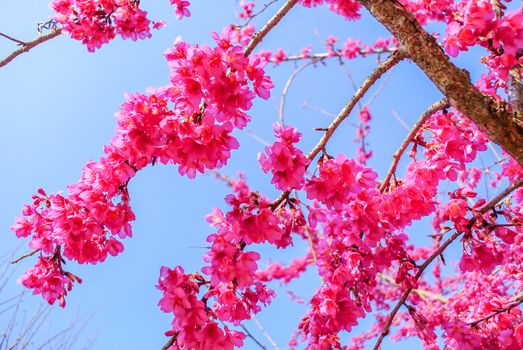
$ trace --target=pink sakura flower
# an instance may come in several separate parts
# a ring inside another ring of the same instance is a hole
[[[349,20],[354,20],[360,18],[359,10],[361,5],[355,1],[351,0],[300,0],[301,4],[306,7],[312,7],[326,3],[328,4],[330,10],[340,15]]]
[[[287,53],[285,52],[280,48],[279,47],[273,55],[271,61],[275,64],[277,65],[278,64],[285,60],[287,56]]]
[[[129,38],[133,40],[149,38],[151,35],[150,31],[151,23],[147,17],[147,13],[139,8],[136,2],[129,0],[118,1],[114,0],[107,0],[102,6],[93,0],[53,0],[49,6],[58,13],[53,18],[62,25],[63,31],[74,39],[82,41],[87,47],[88,51],[92,52],[111,40],[118,34],[124,39]]]
[[[269,265],[266,269],[257,271],[256,274],[257,277],[260,281],[267,282],[274,279],[282,279],[285,284],[300,276],[306,269],[312,256],[308,255],[306,257],[302,258],[293,259],[288,266],[283,266],[279,263],[274,263]]]
[[[240,14],[239,12],[239,17],[243,19],[248,19],[252,17],[254,6],[255,8],[255,3],[251,1],[248,1],[242,0],[240,4],[241,7],[243,11]]]
[[[59,258],[57,259],[40,256],[35,266],[29,269],[19,278],[18,282],[25,286],[27,288],[33,289],[33,295],[40,294],[49,304],[53,304],[58,299],[60,307],[65,307],[65,297],[68,291],[70,291],[74,282],[82,283],[81,279],[71,273],[63,272]]]
[[[344,43],[341,51],[340,54],[344,57],[348,59],[352,59],[356,57],[360,54],[360,49],[361,41],[359,40],[355,41],[354,39],[350,38],[348,38]]]
[[[477,350],[482,349],[481,344],[481,338],[477,335],[473,334],[470,326],[462,321],[455,321],[443,325],[445,332],[448,337],[453,339],[457,344],[457,350]]]
[[[374,188],[377,174],[372,171],[368,168],[363,167],[351,159],[347,159],[344,155],[340,154],[337,158],[325,161],[320,167],[319,176],[315,176],[306,183],[305,187],[308,199],[316,199],[327,205],[330,208],[341,209],[342,205],[348,202],[350,193],[356,195],[360,193],[363,188]]]
[[[300,52],[300,56],[303,58],[307,58],[309,57],[311,52],[312,52],[312,48],[310,45],[306,47],[301,49]]]
[[[275,184],[278,189],[285,191],[289,191],[293,189],[301,189],[304,182],[304,175],[309,161],[304,155],[302,151],[293,145],[301,139],[301,134],[296,131],[293,127],[289,126],[282,127],[278,124],[274,124],[274,128],[277,141],[270,146],[266,147],[265,154],[260,153],[258,157],[262,170],[266,173],[270,171],[273,175],[271,183]]]
[[[186,0],[170,0],[171,5],[175,5],[175,13],[178,19],[182,19],[184,17],[189,17],[191,14],[188,8],[190,6],[190,2]]]
[[[506,13],[499,25],[495,27],[493,35],[493,42],[495,47],[497,48],[502,46],[505,53],[510,55],[515,56],[520,48],[523,47],[523,12],[521,10],[516,10]]]
[[[330,10],[334,12],[348,20],[355,20],[359,19],[361,15],[360,15],[359,11],[361,6],[358,2],[351,0],[330,0],[332,1],[327,0]]]

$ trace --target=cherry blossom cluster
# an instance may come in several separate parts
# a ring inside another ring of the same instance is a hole
[[[301,4],[306,7],[312,7],[324,4],[325,3],[327,4],[330,10],[342,16],[347,19],[352,20],[356,20],[360,18],[360,12],[361,5],[357,1],[349,0],[300,0]]]
[[[173,269],[162,268],[158,287],[163,295],[159,303],[162,310],[174,314],[172,329],[166,334],[174,337],[174,349],[186,347],[197,349],[231,349],[242,345],[244,333],[230,330],[226,325],[223,330],[217,327],[215,320],[238,325],[260,311],[262,305],[268,305],[274,296],[274,292],[266,286],[266,282],[275,278],[291,279],[281,268],[279,274],[273,268],[263,271],[258,271],[259,253],[247,249],[251,244],[270,243],[280,247],[285,247],[292,243],[291,234],[294,229],[299,231],[305,220],[299,210],[291,211],[282,210],[277,214],[273,212],[267,199],[249,190],[242,179],[230,181],[234,193],[226,197],[226,202],[231,206],[231,210],[224,214],[220,209],[214,209],[207,219],[218,231],[207,238],[211,245],[203,260],[208,264],[202,268],[203,274],[209,276],[209,280],[196,273],[187,276],[180,266]],[[285,271],[296,270],[295,275],[304,270],[308,262],[300,259]],[[203,285],[207,288],[200,299],[200,290]]]
[[[452,56],[457,56],[460,51],[467,51],[469,46],[480,45],[491,51],[490,55],[484,59],[489,67],[504,81],[508,81],[508,73],[512,67],[522,63],[519,51],[523,44],[523,14],[521,10],[516,10],[505,13],[502,12],[500,7],[496,7],[496,2],[485,0],[477,1],[463,1],[455,12],[453,21],[448,24],[445,36],[445,50]]]
[[[151,37],[150,28],[157,29],[164,25],[164,21],[152,22],[147,16],[147,12],[140,8],[140,1],[134,0],[53,0],[50,5],[56,13],[54,19],[62,26],[62,30],[72,38],[85,44],[91,53],[119,35],[122,39],[130,39],[134,41]],[[176,16],[180,19],[185,16],[191,16],[188,7],[191,2],[184,0],[169,0],[175,8]]]
[[[272,171],[273,175],[271,182],[279,189],[285,191],[289,191],[293,189],[301,189],[303,185],[306,168],[309,163],[308,159],[304,156],[302,151],[293,145],[300,141],[301,135],[295,129],[289,126],[283,127],[279,124],[275,124],[274,129],[277,140],[270,146],[266,146],[266,154],[259,154],[258,158],[263,171],[266,172]]]
[[[18,238],[31,236],[29,247],[40,251],[39,261],[36,267],[27,271],[21,279],[23,284],[41,294],[51,303],[58,299],[62,300],[74,279],[62,278],[57,280],[56,275],[67,276],[62,267],[63,261],[62,257],[82,263],[94,263],[103,262],[109,254],[115,256],[124,250],[120,239],[131,236],[131,223],[134,219],[127,186],[132,177],[140,170],[149,165],[158,162],[165,164],[177,164],[180,174],[194,177],[196,173],[221,167],[229,159],[231,150],[238,148],[238,141],[231,134],[234,128],[243,128],[251,118],[244,112],[250,108],[256,92],[259,96],[268,97],[272,83],[264,73],[265,60],[254,55],[247,59],[243,54],[242,47],[233,45],[230,41],[230,31],[225,29],[223,37],[213,34],[218,46],[214,48],[207,46],[192,46],[180,40],[165,55],[172,70],[172,85],[143,94],[129,95],[117,116],[118,124],[115,136],[104,149],[105,156],[96,162],[92,161],[86,164],[80,181],[68,187],[68,195],[56,194],[48,195],[41,189],[33,198],[33,204],[24,206],[23,213],[12,227]],[[52,284],[40,280],[48,275]]]
[[[165,335],[173,337],[173,342],[167,349],[171,350],[182,349],[202,349],[209,350],[216,349],[231,350],[235,347],[242,347],[245,334],[237,331],[231,330],[226,327],[222,330],[216,321],[216,317],[211,311],[204,301],[198,298],[198,294],[205,283],[204,279],[198,274],[187,275],[181,266],[171,269],[162,266],[157,288],[161,290],[163,295],[159,302],[159,306],[162,311],[169,313],[173,313],[174,317],[172,324],[172,329]]]

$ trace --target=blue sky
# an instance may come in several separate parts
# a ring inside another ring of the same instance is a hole
[[[8,229],[38,186],[50,192],[64,190],[67,184],[78,181],[84,162],[102,156],[102,148],[110,139],[115,127],[114,115],[123,101],[124,92],[141,92],[150,86],[161,86],[168,83],[168,70],[162,54],[179,34],[188,42],[211,42],[210,32],[235,21],[235,0],[195,1],[191,7],[192,17],[177,22],[167,1],[142,1],[142,7],[150,12],[150,18],[170,21],[168,27],[154,33],[151,39],[137,42],[116,40],[91,55],[81,44],[66,37],[59,37],[21,56],[0,71],[0,97],[1,113],[0,144],[3,154],[0,184],[0,252],[10,251],[20,246],[20,253],[27,249]],[[137,218],[133,225],[134,237],[125,241],[125,253],[96,266],[80,266],[70,263],[68,268],[82,277],[85,282],[70,293],[66,310],[54,308],[49,328],[59,330],[77,315],[94,315],[82,334],[82,340],[97,337],[92,349],[158,349],[167,341],[163,334],[169,328],[170,316],[161,312],[156,306],[160,296],[155,287],[161,266],[182,265],[188,271],[201,269],[206,236],[211,232],[203,217],[215,206],[223,207],[223,198],[228,192],[228,188],[210,176],[199,176],[194,181],[179,177],[176,167],[155,166],[145,169],[130,184],[132,206]],[[321,136],[311,128],[327,126],[331,119],[315,111],[311,105],[335,114],[352,95],[353,91],[348,71],[358,86],[376,64],[375,57],[358,59],[341,66],[335,61],[309,68],[298,76],[289,92],[286,107],[286,122],[296,126],[304,133],[303,150],[309,150]],[[403,62],[396,68],[370,109],[373,117],[371,135],[368,139],[375,155],[370,162],[382,177],[390,164],[391,156],[407,132],[394,117],[392,111],[401,116],[407,124],[412,125],[419,115],[441,96],[413,63]],[[331,33],[343,41],[350,36],[368,43],[389,35],[380,25],[366,15],[361,22],[346,22],[323,8],[314,10],[297,7],[265,40],[260,47],[271,49],[282,47],[292,54],[311,43],[314,52],[323,51],[322,41]],[[255,155],[265,146],[254,136],[272,142],[272,123],[278,120],[277,109],[282,88],[295,67],[292,63],[267,69],[276,84],[270,101],[258,100],[252,110],[253,122],[246,128],[250,131],[237,134],[241,147],[221,172],[232,175],[240,170],[245,172],[251,186],[273,199],[279,193],[269,185],[269,177],[260,171]],[[284,289],[271,307],[257,317],[280,346],[285,347],[305,308],[290,301],[284,292],[288,289],[305,298],[311,295],[318,279],[310,272],[304,279]],[[36,36],[36,21],[44,21],[52,14],[45,1],[19,0],[0,4],[0,31],[25,41]],[[331,155],[342,151],[354,156],[354,128],[347,122],[334,136],[329,147]],[[298,243],[289,251],[282,252],[263,247],[263,263],[269,257],[276,261],[287,261],[306,252],[305,244]],[[0,301],[23,290],[13,280],[0,295]],[[41,298],[28,296],[23,306],[29,314],[37,308]],[[0,40],[0,55],[4,56],[15,48],[10,41]],[[30,258],[19,264],[16,277],[35,260]],[[430,233],[416,224],[411,233],[423,237]],[[257,27],[277,8],[273,7],[257,20]],[[472,67],[472,77],[479,77],[480,68]],[[0,330],[8,320],[0,313]],[[245,349],[256,349],[255,345],[247,339]],[[464,55],[457,63],[466,64],[469,56]],[[249,329],[256,332],[256,326],[248,322]],[[305,100],[310,108],[303,108]],[[361,330],[369,326],[364,322]]]

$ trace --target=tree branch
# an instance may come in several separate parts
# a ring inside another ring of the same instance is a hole
[[[21,47],[14,51],[5,58],[0,61],[0,68],[6,65],[20,55],[43,43],[56,37],[60,35],[63,29],[59,28],[44,35],[42,35],[37,38],[33,40],[28,42],[24,42]]]
[[[240,326],[245,332],[247,336],[251,338],[261,349],[266,350],[267,350],[266,346],[262,344],[259,340],[255,338],[252,334],[246,327],[242,322],[240,325]]]
[[[385,73],[406,57],[404,51],[400,50],[394,52],[373,71],[356,92],[352,98],[344,107],[328,127],[324,135],[307,156],[310,161],[324,148],[335,131],[348,116],[358,102],[366,93],[373,84]]]
[[[476,123],[480,129],[484,131],[490,139],[499,145],[521,165],[523,165],[523,126],[516,124],[516,115],[508,110],[506,103],[497,101],[493,98],[482,93],[472,84],[468,72],[455,66],[439,46],[435,38],[425,31],[411,14],[396,0],[357,0],[380,22],[393,34],[410,57],[444,95],[449,101],[452,106]]]
[[[298,0],[288,0],[277,12],[264,26],[261,30],[254,34],[253,38],[244,51],[244,56],[249,56],[256,47],[264,38],[281,20],[290,10],[293,6],[297,4]]]
[[[22,41],[8,35],[4,33],[0,32],[0,36],[1,36],[16,43],[20,45],[26,45],[26,43]]]
[[[284,120],[284,109],[286,100],[286,96],[291,85],[294,80],[298,75],[299,73],[312,64],[316,63],[316,60],[312,60],[308,62],[295,69],[288,79],[288,80],[282,92],[279,109],[279,113],[280,123],[283,127],[285,125]]]
[[[296,55],[287,56],[282,62],[293,61],[307,60],[311,60],[322,61],[329,58],[342,58],[344,57],[338,50],[337,52],[331,53],[326,52],[322,53],[311,54],[306,56],[300,54]],[[391,48],[379,49],[375,49],[371,51],[364,49],[359,49],[358,51],[359,55],[363,56],[371,54],[375,54],[379,55],[385,53],[391,53],[399,50],[393,47]]]
[[[308,153],[307,157],[311,162],[321,150],[325,148],[326,145],[336,130],[349,115],[356,105],[376,81],[385,73],[406,57],[402,49],[394,52],[374,70],[371,74],[363,83],[353,96],[327,128],[325,129],[325,133],[323,136],[313,149]],[[288,196],[290,192],[287,191],[280,194],[280,196],[271,203],[271,207],[274,209],[278,207]]]
[[[406,300],[413,289],[411,286],[410,288],[406,289],[400,299],[392,310],[378,339],[372,350],[378,350],[383,340],[388,334],[393,321],[397,313]],[[415,280],[419,279],[426,269],[432,262],[434,260],[443,253],[446,248],[460,236],[464,233],[461,231],[457,231],[449,237],[439,248],[435,250],[419,268],[419,269],[415,276]],[[503,199],[513,191],[523,185],[523,178],[513,183],[484,206],[476,212],[480,215],[483,215],[493,208]],[[468,226],[470,227],[477,221],[476,217],[474,217],[469,220]]]
[[[386,190],[389,186],[391,177],[395,173],[400,159],[406,149],[416,136],[418,132],[425,123],[428,118],[437,111],[443,110],[449,106],[447,99],[443,99],[436,102],[429,107],[420,117],[415,124],[410,130],[409,133],[393,156],[393,160],[388,172],[379,189],[381,193]]]
[[[486,321],[496,316],[501,313],[505,312],[509,312],[514,308],[518,306],[522,303],[523,303],[523,295],[517,297],[514,301],[507,306],[506,307],[495,310],[490,314],[482,318],[468,324],[473,328],[475,327],[480,323]]]
[[[35,249],[29,252],[25,253],[19,257],[11,261],[11,264],[15,264],[26,258],[31,256],[35,254],[41,250],[39,249]]]

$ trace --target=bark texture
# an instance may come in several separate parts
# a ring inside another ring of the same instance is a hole
[[[454,65],[440,47],[434,38],[423,29],[411,13],[406,10],[397,0],[358,0],[363,6],[397,38],[402,47],[413,62],[417,64],[420,68],[444,95],[452,106],[475,122],[488,136],[491,140],[500,146],[523,166],[523,126],[517,122],[519,112],[511,112],[505,103],[499,102],[478,90],[472,83],[468,72]]]

